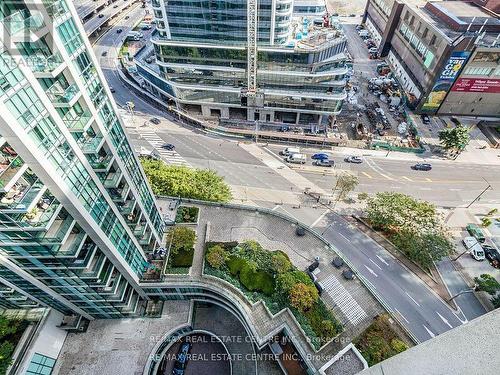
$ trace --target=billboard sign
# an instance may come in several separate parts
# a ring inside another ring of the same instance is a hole
[[[488,93],[500,93],[500,79],[491,79],[469,78],[459,78],[453,86],[451,91],[456,92],[465,92]]]
[[[454,51],[451,55],[444,67],[439,77],[436,81],[432,89],[421,108],[421,112],[431,113],[435,113],[439,108],[460,72],[471,52],[463,51]]]

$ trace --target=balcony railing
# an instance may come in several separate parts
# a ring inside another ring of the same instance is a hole
[[[98,150],[101,143],[104,137],[96,136],[95,137],[87,139],[83,139],[77,142],[81,149],[84,153],[96,153]]]
[[[65,124],[70,131],[83,131],[89,122],[92,117],[90,111],[85,111],[80,114],[76,114],[70,111],[64,115],[62,119]]]
[[[8,31],[10,35],[14,35],[20,32],[25,29],[27,29],[30,31],[37,31],[44,27],[44,22],[43,17],[41,13],[36,13],[32,15],[27,9],[23,9],[3,19],[1,22]]]
[[[99,171],[103,171],[107,169],[113,157],[112,155],[108,155],[106,156],[92,159],[88,159],[91,166],[94,170]]]
[[[64,88],[61,83],[57,82],[51,86],[46,92],[50,99],[52,103],[57,104],[66,104],[71,102],[79,92],[79,90],[76,84],[72,84]]]
[[[32,65],[32,70],[36,73],[51,73],[61,65],[64,61],[60,53],[56,53],[48,57],[43,55],[37,56],[29,57],[30,64]]]
[[[68,13],[68,9],[67,6],[63,0],[58,0],[60,1],[56,1],[47,7],[47,13],[54,19],[56,19]]]

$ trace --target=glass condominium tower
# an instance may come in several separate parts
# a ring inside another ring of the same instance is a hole
[[[204,117],[208,116],[242,120],[310,124],[319,124],[328,120],[329,115],[338,114],[346,95],[344,89],[347,70],[345,63],[346,39],[339,26],[330,25],[323,12],[308,12],[312,17],[294,16],[293,9],[294,0],[152,0],[157,31],[152,40],[152,47],[144,50],[136,56],[136,67],[153,93],[174,102],[180,108],[201,113]],[[248,46],[256,39],[257,48],[256,71],[250,69]],[[256,100],[249,101],[247,97],[249,75],[255,75],[257,93]],[[252,14],[257,17],[256,28],[249,27],[249,20]],[[150,59],[153,53],[156,59],[153,64]]]
[[[146,296],[138,284],[148,265],[147,257],[160,243],[163,233],[163,222],[140,164],[131,147],[110,92],[71,1],[32,0],[27,1],[1,1],[0,6],[0,297],[10,296],[0,306],[11,307],[37,304],[52,307],[66,314],[77,314],[87,318],[115,318],[139,315]]]

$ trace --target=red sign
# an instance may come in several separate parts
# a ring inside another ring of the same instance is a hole
[[[500,79],[490,79],[468,78],[459,78],[453,86],[451,91],[458,92],[467,92],[490,93],[500,93]]]

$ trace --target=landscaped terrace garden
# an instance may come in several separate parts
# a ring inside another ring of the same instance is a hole
[[[317,289],[307,274],[293,266],[287,255],[281,251],[270,251],[265,249],[258,243],[254,241],[249,241],[242,243],[208,243],[205,255],[206,259],[204,273],[221,278],[240,289],[250,301],[255,302],[262,300],[273,314],[285,308],[289,308],[315,348],[318,349],[332,339],[342,331],[341,325],[320,298]]]

